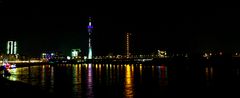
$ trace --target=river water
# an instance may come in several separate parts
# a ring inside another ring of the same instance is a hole
[[[185,66],[176,65],[160,64],[154,64],[150,65],[142,64],[58,64],[56,65],[39,65],[28,67],[20,67],[15,69],[11,69],[12,75],[7,79],[14,81],[19,81],[36,86],[38,86],[48,91],[53,93],[60,98],[128,98],[140,98],[171,97],[190,96],[193,94],[201,96],[205,96],[210,94],[213,97],[218,95],[225,94],[234,95],[236,90],[232,90],[232,87],[238,87],[239,82],[240,68],[230,68],[220,71],[221,68],[215,67],[216,66],[205,65],[201,67],[191,67],[195,65]]]

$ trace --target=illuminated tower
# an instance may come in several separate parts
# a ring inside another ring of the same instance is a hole
[[[88,27],[89,38],[88,49],[89,47],[88,54],[88,59],[92,59],[92,52],[91,39],[91,35],[93,27],[92,24],[92,19],[93,18],[89,17],[89,23],[87,29]]]
[[[8,41],[7,44],[7,54],[17,54],[17,45],[16,41]]]
[[[130,53],[130,39],[129,41],[131,33],[127,32],[126,35],[126,57],[129,58],[131,54]]]

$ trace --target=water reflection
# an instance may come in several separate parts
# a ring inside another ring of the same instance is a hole
[[[88,71],[87,76],[88,74],[87,81],[88,79],[87,84],[87,97],[89,98],[93,98],[94,97],[93,90],[93,80],[92,82],[93,78],[92,68],[92,64],[88,64]]]
[[[213,67],[212,66],[208,66],[206,67],[205,68],[206,80],[209,80],[213,78]]]
[[[16,81],[20,81],[21,80],[23,82],[27,83],[28,79],[28,72],[29,74],[28,69],[27,67],[23,67],[21,68],[11,69],[10,71],[12,75],[9,77],[9,80]]]
[[[167,66],[163,65],[158,67],[160,67],[160,72],[159,72],[161,76],[162,81],[163,80],[167,79],[167,75],[168,77],[167,72],[168,74],[167,70]]]
[[[110,78],[109,82],[111,82],[108,84],[112,85],[113,79],[112,75],[113,77],[112,69],[113,71],[112,64],[109,64],[109,68],[110,66],[108,73],[109,71],[109,80]]]
[[[12,73],[12,76],[8,78],[11,80],[14,81],[19,80],[16,78],[18,78],[16,74],[17,73],[17,69],[12,69],[11,68],[10,73]]]
[[[106,67],[105,68],[106,79],[107,81],[106,82],[107,87],[108,86],[110,81],[109,80],[109,75],[108,64],[102,66]]]
[[[103,65],[99,64],[98,71],[99,77],[98,75],[99,79],[98,77],[100,83],[101,83],[102,79],[101,76],[102,76],[101,72],[102,73],[101,69],[103,68],[101,66]]]
[[[132,74],[134,70],[129,64],[126,65],[125,74],[125,88],[124,93],[125,97],[130,98],[132,98],[134,94],[133,89],[133,79]]]
[[[73,75],[73,79],[72,84],[76,86],[73,86],[72,91],[73,89],[73,96],[80,96],[82,92],[81,91],[81,81],[82,83],[81,78],[82,80],[81,75],[81,64],[75,64],[77,65],[73,65],[72,69],[73,67],[73,73],[72,71]]]
[[[142,84],[142,64],[139,65],[140,77],[140,84]]]
[[[168,84],[168,70],[166,65],[162,64],[161,66],[157,66],[158,74],[159,78],[158,76],[159,80],[159,85],[162,86],[167,86]]]
[[[240,74],[240,69],[238,67],[236,70],[236,75],[239,76]]]
[[[60,64],[52,66],[46,65],[26,67],[17,68],[13,70],[11,70],[12,76],[9,77],[10,80],[16,81],[20,81],[34,85],[40,86],[49,91],[56,93],[61,96],[68,98],[74,97],[73,98],[85,97],[89,98],[94,97],[100,97],[98,98],[107,97],[112,98],[121,97],[125,98],[140,97],[144,94],[148,96],[154,96],[159,94],[163,88],[163,86],[168,86],[168,65],[162,64],[164,65],[157,65],[151,66],[153,65],[135,64]],[[208,68],[206,74],[212,74],[213,69]]]
[[[51,72],[50,79],[50,84],[51,82],[50,87],[51,89],[48,91],[53,92],[54,84],[54,67],[51,66],[51,69],[50,74]]]
[[[46,70],[45,65],[43,65],[41,71],[41,85],[44,85],[46,78]]]

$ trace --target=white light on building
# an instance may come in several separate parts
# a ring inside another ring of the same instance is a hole
[[[15,41],[8,41],[7,44],[7,54],[17,54],[17,42]]]
[[[71,54],[72,58],[78,58],[76,57],[80,56],[81,49],[72,49]]]
[[[158,56],[161,57],[166,57],[167,56],[167,52],[165,51],[158,50]]]
[[[55,53],[51,53],[51,56],[55,55],[53,54]]]
[[[42,53],[42,58],[46,58],[46,53]]]
[[[72,58],[69,56],[67,56],[67,60],[70,60]]]

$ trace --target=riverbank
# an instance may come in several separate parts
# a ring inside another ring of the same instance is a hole
[[[1,76],[0,79],[0,90],[1,94],[0,97],[5,96],[3,97],[10,98],[17,98],[15,97],[22,98],[50,98],[48,97],[53,98],[53,94],[50,93],[38,87],[30,85],[31,84],[27,84],[20,82],[16,81],[12,81],[8,80],[5,78]]]

